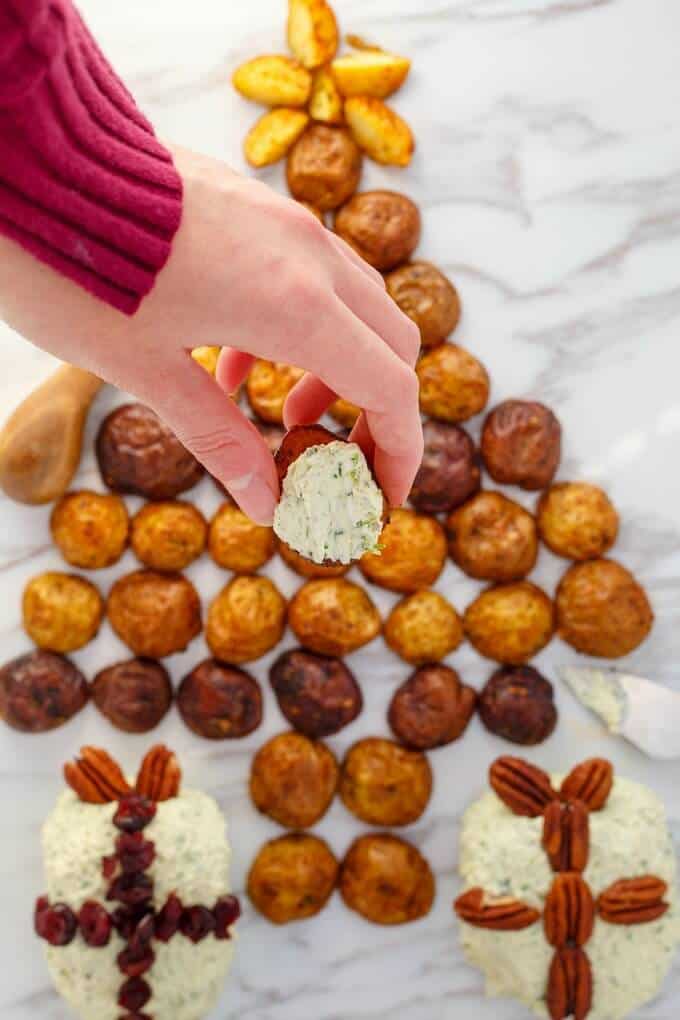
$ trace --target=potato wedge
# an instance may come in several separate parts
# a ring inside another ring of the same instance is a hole
[[[374,50],[366,50],[337,58],[332,63],[331,68],[334,79],[341,94],[347,98],[358,96],[368,96],[380,99],[388,97],[400,88],[410,71],[411,61],[407,58],[391,53]]]
[[[287,30],[288,43],[294,55],[306,68],[314,69],[330,61],[335,55],[338,45],[338,27],[334,12],[326,0],[289,0],[289,12]]]
[[[263,167],[274,163],[283,158],[305,129],[309,121],[309,115],[303,110],[280,108],[265,113],[253,126],[244,141],[244,152],[247,160],[254,167]]]
[[[359,96],[348,99],[345,104],[345,116],[352,135],[359,146],[376,162],[387,165],[406,166],[410,163],[415,146],[412,133],[405,121],[380,100],[373,97]]]
[[[382,52],[382,47],[381,47],[366,40],[361,36],[349,32],[345,37],[345,42],[351,47],[355,49],[365,51]]]
[[[265,55],[251,59],[233,71],[232,82],[237,91],[246,98],[273,107],[304,107],[310,98],[312,81],[311,74],[299,63],[290,57],[278,55]]]
[[[323,123],[338,124],[343,122],[343,100],[331,71],[328,67],[321,67],[314,73],[311,96],[308,109],[312,119]]]

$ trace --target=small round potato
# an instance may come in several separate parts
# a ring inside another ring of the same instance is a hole
[[[351,564],[330,563],[318,564],[299,554],[283,541],[278,538],[277,545],[279,553],[286,565],[299,575],[308,578],[326,578],[342,577],[349,571]]]
[[[115,664],[99,672],[92,683],[92,699],[97,708],[116,728],[129,733],[145,733],[154,729],[162,720],[170,709],[174,697],[169,673],[160,663],[150,659],[136,658]]]
[[[185,649],[201,631],[201,605],[199,595],[191,582],[180,574],[163,574],[149,570],[140,570],[120,578],[111,589],[108,602],[108,618],[115,632],[135,655],[150,658],[162,658]]]
[[[396,925],[415,921],[427,915],[431,910],[435,894],[435,880],[428,862],[413,845],[395,836],[387,834],[371,834],[360,837],[352,844],[341,866],[339,883],[342,897],[348,907],[373,923],[383,925]]]
[[[147,567],[162,572],[172,572],[181,571],[201,555],[206,547],[207,526],[204,517],[197,508],[187,502],[177,501],[169,501],[157,503],[149,503],[142,507],[132,520],[131,546],[138,559]]]
[[[293,829],[304,829],[313,826],[325,815],[337,791],[339,771],[335,757],[324,743],[312,741],[300,733],[289,732],[273,737],[259,750],[252,762],[250,781],[250,791],[253,802],[258,810],[283,826]]]
[[[81,648],[94,638],[99,630],[104,613],[104,604],[98,589],[90,582],[79,576],[57,572],[46,572],[29,581],[24,591],[22,606],[24,629],[39,648],[59,653],[67,653]]]
[[[183,678],[177,696],[177,706],[184,722],[191,731],[204,738],[214,740],[237,739],[243,738],[257,729],[262,720],[263,708],[262,690],[256,679],[246,672],[234,666],[228,666],[213,659],[206,659]]]
[[[283,408],[289,393],[304,374],[304,370],[282,363],[263,360],[256,360],[251,369],[246,384],[246,394],[253,412],[265,422],[277,425],[283,425]]]
[[[362,693],[352,672],[341,659],[318,655],[300,648],[284,652],[270,668],[270,681],[282,713],[295,729],[311,739],[318,739],[336,733],[352,722],[361,712],[363,705]]]
[[[453,332],[459,321],[461,313],[460,298],[453,284],[433,265],[424,261],[415,261],[400,267],[386,276],[387,291],[403,312],[416,323],[420,331],[422,347],[428,348],[439,345]]]
[[[442,572],[446,559],[446,538],[444,530],[436,519],[407,509],[394,509],[380,539],[381,552],[377,554],[366,553],[359,562],[360,569],[368,581],[394,592],[408,593],[432,586]]]
[[[515,484],[527,490],[545,489],[552,481],[561,460],[561,427],[559,421],[550,409],[538,402],[507,400],[499,405],[488,414],[483,427],[481,443],[482,458],[491,477],[500,484]]]
[[[452,423],[463,422],[481,412],[489,401],[490,381],[485,368],[471,353],[455,344],[446,343],[424,353],[416,365],[416,371],[420,384],[420,407],[422,412],[436,419]]]
[[[379,612],[366,592],[359,586],[343,578],[311,579],[299,589],[290,604],[289,622],[300,643],[310,650],[321,654],[339,656],[351,653],[371,641],[381,632],[381,620]]]
[[[261,848],[249,872],[247,883],[248,894],[256,909],[272,923],[280,925],[309,918],[319,913],[330,899],[338,880],[338,862],[325,842],[314,835],[296,833],[282,836],[267,843]]]
[[[614,659],[627,655],[640,645],[650,633],[655,618],[645,591],[628,570],[614,560],[598,559],[574,565],[567,570],[557,589],[556,602],[558,635],[579,652],[593,656]]]
[[[226,502],[218,510],[210,523],[208,543],[208,550],[213,560],[221,567],[243,574],[252,574],[270,560],[276,548],[274,533],[272,528],[256,524],[242,511],[232,503]]]
[[[469,576],[478,579],[501,582],[518,580],[526,576],[534,567],[538,553],[536,521],[523,507],[498,492],[482,491],[452,513],[447,520],[450,554],[455,563]]]
[[[313,123],[293,146],[288,155],[287,164],[287,181],[290,192],[298,200],[310,203],[322,212],[338,208],[352,196],[358,187],[362,169],[362,156],[359,148],[349,132],[342,128]]]
[[[56,504],[51,514],[50,525],[53,539],[66,561],[73,566],[85,569],[98,569],[110,566],[117,562],[123,554],[127,545],[129,528],[129,517],[124,501],[117,495],[82,490],[65,494]]]
[[[454,509],[478,491],[481,483],[481,460],[472,440],[465,430],[459,426],[435,421],[427,421],[423,426],[424,442],[423,458],[409,497],[411,503],[422,513],[436,514]]]
[[[535,669],[527,665],[516,667],[504,666],[494,672],[480,694],[478,705],[481,721],[489,731],[514,743],[526,746],[539,744],[551,735],[557,723],[557,710],[554,704],[554,692],[552,684]]]
[[[388,712],[388,721],[393,732],[406,746],[422,751],[446,745],[458,739],[465,731],[473,715],[476,704],[476,693],[474,689],[462,683],[456,671],[442,664],[423,666],[395,691]]]
[[[333,419],[344,428],[349,429],[353,428],[361,412],[360,408],[352,403],[339,397],[329,408],[328,413]]]
[[[335,218],[335,231],[371,265],[383,272],[393,269],[408,259],[420,241],[421,221],[418,207],[405,195],[390,191],[379,190],[364,192],[356,195],[339,210]]]
[[[514,665],[524,664],[549,643],[554,633],[554,613],[552,601],[543,590],[527,581],[496,585],[482,593],[467,609],[464,618],[464,629],[468,639],[482,656],[503,664]]]
[[[209,608],[206,630],[206,640],[214,656],[221,661],[237,665],[258,659],[277,644],[283,636],[286,623],[286,601],[270,578],[257,576],[235,577],[218,595]]]
[[[390,740],[379,738],[365,738],[351,747],[343,761],[340,777],[339,793],[346,807],[361,820],[370,824],[388,826],[404,826],[415,822],[425,811],[432,792],[432,772],[425,754],[404,748]]]
[[[619,520],[617,512],[604,492],[597,486],[581,482],[555,484],[541,495],[537,508],[537,520],[540,537],[555,554],[577,561],[583,561],[603,556],[613,545],[618,534]]]
[[[49,731],[60,727],[82,710],[91,695],[86,679],[70,660],[64,657],[41,649],[37,649],[12,660],[0,668],[0,718],[9,726],[24,733],[36,733]]]
[[[416,665],[439,661],[459,646],[463,639],[462,623],[455,608],[438,592],[423,590],[405,597],[393,608],[385,624],[384,631],[385,641],[392,650],[407,662]]]

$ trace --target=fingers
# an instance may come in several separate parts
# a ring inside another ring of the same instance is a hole
[[[385,281],[381,273],[364,260],[347,242],[336,234],[329,230],[328,234],[331,241],[334,246],[342,256],[348,260],[353,266],[361,270],[363,274],[376,283],[382,290],[386,289]]]
[[[336,399],[336,393],[314,375],[307,373],[291,390],[284,405],[283,415],[285,428],[290,428],[296,425],[316,423]]]
[[[219,356],[216,369],[215,377],[218,384],[225,393],[234,393],[247,377],[253,364],[256,359],[253,355],[241,352],[229,347],[224,347]]]

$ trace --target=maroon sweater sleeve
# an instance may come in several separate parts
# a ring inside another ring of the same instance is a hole
[[[166,261],[182,215],[182,184],[169,154],[106,61],[70,0],[0,0],[0,230],[46,263],[125,313],[134,313]]]

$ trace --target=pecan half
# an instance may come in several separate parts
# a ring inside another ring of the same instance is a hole
[[[569,945],[583,946],[592,935],[595,918],[595,906],[589,886],[577,872],[568,872],[556,876],[546,900],[544,912],[544,928],[547,941],[556,948],[563,948]]]
[[[563,782],[560,791],[561,797],[566,800],[580,800],[592,811],[599,811],[605,806],[612,788],[614,774],[612,764],[603,759],[595,758],[586,761],[575,767]]]
[[[490,784],[501,800],[517,815],[535,817],[540,816],[550,802],[557,799],[557,795],[552,786],[550,778],[546,773],[522,759],[508,756],[504,756],[496,760],[491,766],[489,776]]]
[[[548,856],[553,872],[583,872],[587,866],[589,854],[589,811],[583,803],[577,800],[564,803],[556,800],[547,806],[544,817],[542,845]]]
[[[486,894],[483,889],[475,887],[460,896],[454,903],[454,908],[460,919],[476,927],[500,931],[519,931],[532,925],[540,919],[540,913],[526,904],[511,897],[493,897]]]
[[[136,792],[149,800],[157,802],[165,801],[178,796],[181,782],[181,772],[175,756],[165,745],[156,745],[148,752],[141,765],[136,784]]]
[[[551,1020],[564,1020],[572,1015],[575,1020],[585,1020],[592,1006],[593,984],[592,971],[589,959],[581,948],[564,948],[556,951],[550,967],[546,1000]]]
[[[73,763],[67,763],[64,767],[64,776],[66,781],[83,802],[95,804],[102,804],[117,801],[131,792],[131,788],[118,764],[104,751],[87,745],[81,749],[81,756]]]
[[[603,920],[611,924],[628,925],[648,923],[657,919],[664,915],[670,906],[663,898],[667,891],[667,884],[662,880],[654,876],[643,876],[641,877],[617,881],[601,894],[597,903],[599,915]]]

